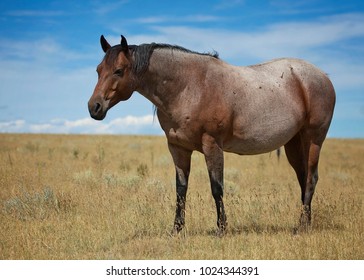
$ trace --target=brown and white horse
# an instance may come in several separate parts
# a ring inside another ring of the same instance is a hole
[[[122,35],[121,44],[112,47],[101,35],[101,45],[106,55],[97,68],[98,81],[93,94],[88,103],[90,115],[95,119],[100,120],[104,119],[108,110],[119,102],[126,100],[136,91],[143,95],[156,106],[159,122],[167,137],[169,150],[173,158],[176,171],[176,185],[177,199],[174,232],[179,232],[185,223],[185,207],[192,152],[196,150],[204,154],[210,179],[212,194],[216,202],[218,234],[223,234],[227,224],[223,201],[223,185],[224,151],[244,155],[265,153],[284,146],[289,162],[296,172],[302,193],[301,197],[303,206],[299,224],[299,228],[307,229],[311,221],[311,202],[318,179],[318,164],[321,147],[328,131],[333,114],[335,102],[335,91],[327,75],[313,65],[302,60],[285,58],[246,67],[236,67],[226,63],[213,54],[201,54],[176,46],[157,44],[128,45],[126,39]]]

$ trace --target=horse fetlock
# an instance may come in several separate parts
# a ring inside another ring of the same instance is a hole
[[[300,218],[299,225],[300,227],[307,228],[311,225],[311,216],[306,213],[302,213]]]
[[[300,225],[304,226],[308,225],[307,226],[311,224],[311,210],[310,206],[306,205],[303,205],[302,207],[300,221]]]
[[[309,231],[311,227],[311,214],[310,207],[306,205],[305,204],[302,208],[302,210],[298,226],[294,228],[293,233],[296,234],[305,233],[309,232]]]

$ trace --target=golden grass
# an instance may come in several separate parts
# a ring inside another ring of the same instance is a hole
[[[175,205],[174,169],[164,137],[142,136],[26,135],[0,134],[0,259],[364,259],[363,232],[364,140],[344,140],[328,139],[324,145],[319,168],[320,178],[313,202],[313,223],[311,232],[293,236],[292,231],[298,220],[300,212],[300,190],[294,173],[283,154],[279,164],[274,153],[255,156],[242,157],[231,154],[225,154],[225,202],[228,218],[228,230],[226,236],[220,238],[214,237],[216,216],[203,156],[197,153],[193,154],[186,218],[186,227],[178,237],[170,237],[174,217]]]

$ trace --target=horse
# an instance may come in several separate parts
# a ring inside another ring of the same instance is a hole
[[[126,38],[122,35],[120,43],[112,47],[102,34],[100,41],[102,49],[105,53],[103,60],[97,67],[98,80],[88,104],[89,113],[95,120],[103,120],[109,110],[119,102],[128,100],[134,92],[138,92],[154,104],[159,122],[165,134],[169,150],[174,162],[176,178],[176,205],[173,234],[178,234],[185,226],[185,210],[192,151],[198,151],[204,155],[217,214],[217,235],[222,236],[226,232],[227,222],[223,200],[223,189],[224,151],[244,155],[252,155],[270,152],[284,146],[288,161],[295,171],[301,190],[302,209],[297,229],[307,231],[311,224],[311,202],[318,179],[318,164],[320,152],[332,119],[335,103],[335,90],[327,75],[313,65],[300,59],[286,58],[278,59],[255,65],[240,67],[231,65],[220,59],[216,53],[198,53],[176,45],[154,43],[137,45],[128,45]]]

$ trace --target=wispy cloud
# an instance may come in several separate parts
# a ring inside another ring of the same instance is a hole
[[[48,17],[63,16],[67,14],[64,11],[60,10],[10,10],[12,11],[8,11],[5,13],[4,14],[8,16],[19,17]]]
[[[15,66],[17,63],[28,64],[31,68],[43,66],[50,68],[51,64],[55,65],[57,69],[61,68],[66,64],[68,64],[75,60],[79,65],[80,61],[88,60],[96,56],[93,54],[70,49],[64,46],[54,37],[48,35],[47,37],[36,39],[0,39],[0,62],[9,61]],[[55,70],[55,67],[51,68]]]
[[[129,0],[120,0],[118,1],[93,1],[92,3],[94,7],[93,12],[99,15],[105,15],[111,12],[119,10],[120,8],[121,7],[129,2]]]
[[[157,34],[144,35],[144,40],[152,42],[155,35],[165,37],[167,41],[188,42],[194,45],[200,49],[213,47],[219,51],[224,51],[228,57],[234,57],[239,54],[265,58],[283,53],[288,53],[288,54],[306,51],[311,48],[327,46],[334,43],[353,38],[364,36],[364,14],[347,14],[321,18],[315,21],[301,22],[287,22],[269,25],[257,31],[250,32],[248,31],[231,31],[223,29],[207,28],[199,28],[183,26],[154,26],[152,27]]]
[[[176,16],[155,16],[138,18],[131,20],[134,22],[144,24],[151,24],[170,23],[197,23],[210,22],[214,22],[223,20],[223,18],[221,17],[209,15],[199,14],[195,14],[197,15]]]

